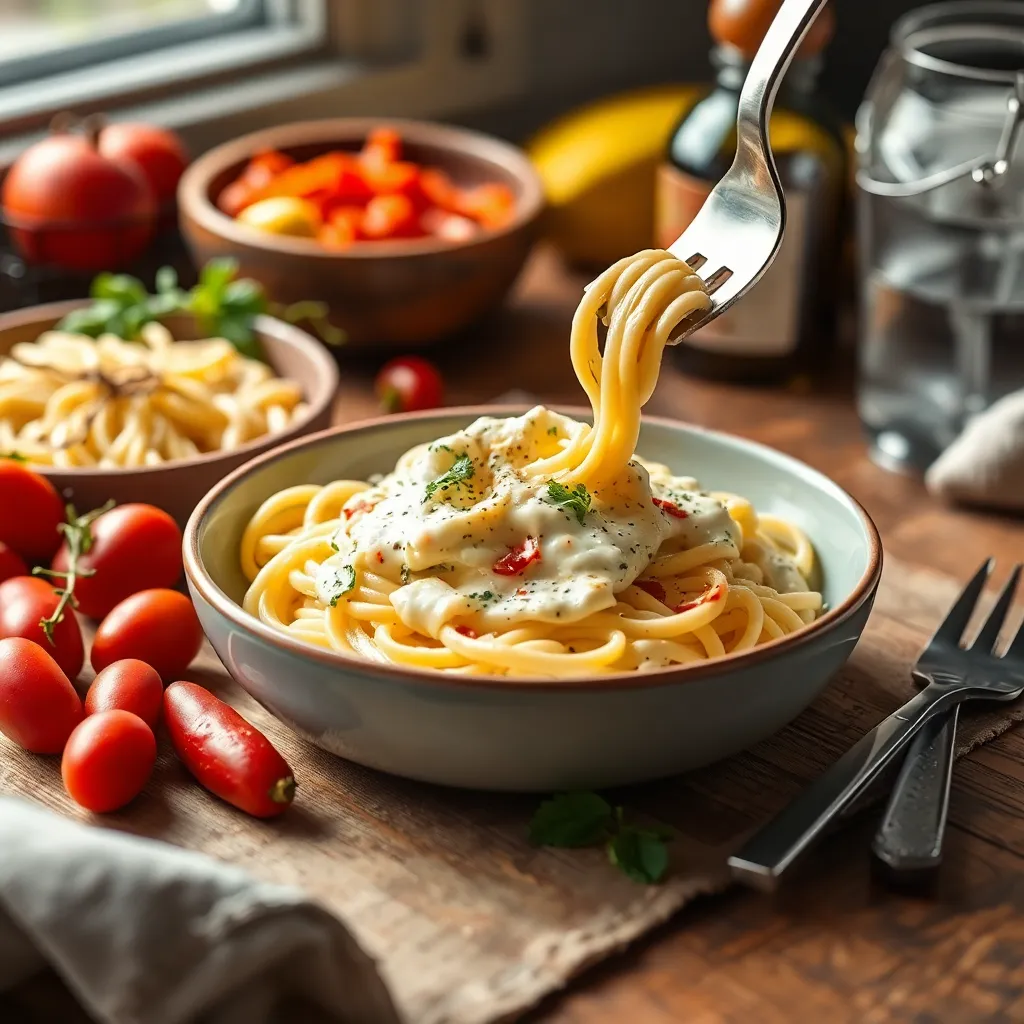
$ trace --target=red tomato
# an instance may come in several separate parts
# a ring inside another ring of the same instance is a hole
[[[502,228],[513,218],[515,207],[515,198],[510,188],[505,184],[493,182],[480,185],[462,192],[458,200],[456,211],[475,220],[486,228]]]
[[[83,716],[82,702],[68,678],[51,656],[39,645],[23,638],[0,639],[0,732],[28,751],[41,754],[59,753]]]
[[[132,165],[145,177],[158,203],[168,203],[174,200],[178,182],[188,162],[188,154],[181,140],[174,132],[151,125],[132,123],[116,123],[103,128],[99,136],[98,152],[120,166]]]
[[[52,484],[44,477],[14,459],[0,458],[0,540],[29,563],[48,561],[60,545],[62,536],[57,527],[64,521],[65,512],[63,502]]]
[[[514,576],[523,573],[530,564],[541,559],[541,551],[535,538],[528,536],[522,544],[508,550],[506,554],[497,560],[491,568],[497,574],[507,576]]]
[[[118,660],[138,659],[153,667],[162,678],[166,679],[181,675],[196,656],[202,644],[203,633],[191,601],[183,594],[168,589],[153,589],[139,592],[119,603],[103,620],[95,634],[91,657],[92,666],[98,673]]]
[[[234,219],[244,209],[254,201],[255,189],[242,178],[228,184],[219,194],[216,201],[217,207],[224,213]]]
[[[86,715],[114,709],[124,710],[136,715],[155,731],[161,710],[163,698],[163,683],[158,673],[146,663],[133,659],[126,659],[110,664],[98,674],[88,689],[84,704]]]
[[[79,568],[93,571],[94,575],[77,578],[74,594],[80,612],[90,618],[101,619],[116,605],[129,596],[142,590],[174,587],[182,574],[182,535],[174,520],[164,511],[147,504],[128,504],[118,506],[98,517],[91,525],[92,547],[78,559]],[[66,572],[69,567],[69,551],[65,541],[53,560],[52,569]]]
[[[143,174],[132,164],[119,165],[98,152],[91,140],[80,134],[56,134],[29,147],[13,164],[3,183],[2,206],[9,223],[16,226],[10,231],[19,250],[28,262],[47,263],[80,270],[108,270],[124,264],[140,254],[153,235],[156,213],[156,200]]]
[[[425,168],[420,174],[420,186],[427,200],[434,206],[446,212],[456,212],[460,195],[451,179],[444,171],[434,168]]]
[[[432,207],[424,212],[421,218],[421,226],[424,231],[437,237],[453,243],[460,243],[468,241],[475,237],[480,231],[480,227],[475,221],[457,214],[447,212],[436,207]]]
[[[375,380],[375,392],[386,412],[405,412],[435,408],[443,404],[443,382],[440,374],[434,365],[417,355],[391,360],[381,369]]]
[[[225,801],[254,816],[264,818],[280,814],[292,803],[296,787],[291,769],[267,738],[244,719],[231,707],[200,686],[190,682],[179,681],[171,684],[164,693],[164,715],[170,737],[176,753],[200,784]]]
[[[407,238],[419,236],[423,234],[414,204],[407,196],[400,194],[376,195],[367,203],[361,225],[361,232],[368,240],[380,240],[392,238]]]
[[[5,543],[0,540],[0,583],[14,577],[28,575],[28,569],[23,560]]]
[[[152,729],[139,716],[123,710],[113,709],[88,716],[72,732],[64,749],[61,765],[62,776],[67,792],[78,804],[95,813],[107,813],[123,807],[141,792],[150,776],[156,760],[157,746]]]
[[[53,614],[60,599],[53,587],[39,577],[23,576],[10,579],[0,585],[0,638],[20,637],[38,644],[51,656],[70,679],[75,679],[81,671],[84,661],[84,648],[80,626],[74,612],[69,608],[65,609],[63,619],[53,629],[53,644],[47,639],[39,621]]]

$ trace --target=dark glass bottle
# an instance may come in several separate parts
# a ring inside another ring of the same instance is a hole
[[[699,376],[756,381],[778,381],[813,372],[834,342],[847,157],[840,122],[816,89],[821,50],[832,33],[832,13],[826,8],[788,71],[777,99],[771,123],[771,140],[787,199],[787,232],[777,260],[754,289],[725,314],[672,351],[677,367]],[[655,224],[657,244],[666,248],[682,233],[714,185],[729,168],[735,153],[735,129],[739,95],[750,61],[782,0],[712,0],[708,19],[717,44],[712,54],[718,81],[683,116],[672,135],[665,160],[658,173]]]

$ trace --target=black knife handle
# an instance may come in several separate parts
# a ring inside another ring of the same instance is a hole
[[[947,817],[959,706],[955,705],[950,712],[936,716],[924,726],[911,745],[873,843],[873,853],[889,875],[907,879],[929,875],[941,864],[943,840]]]

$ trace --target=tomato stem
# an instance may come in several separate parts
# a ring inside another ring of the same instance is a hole
[[[381,404],[385,412],[390,413],[394,413],[402,411],[402,403],[401,396],[398,390],[393,387],[389,387],[381,394]]]
[[[41,619],[39,624],[50,645],[55,647],[54,629],[63,620],[67,605],[76,606],[74,591],[77,579],[93,575],[95,570],[79,568],[78,559],[92,548],[93,540],[90,527],[96,519],[114,507],[115,502],[111,500],[99,508],[79,517],[73,505],[66,506],[67,521],[58,527],[66,539],[68,550],[68,569],[62,571],[39,567],[33,568],[33,575],[64,579],[64,588],[55,590],[60,599],[52,614]]]
[[[281,804],[289,804],[293,801],[297,786],[293,776],[286,776],[275,781],[268,793],[269,797],[274,803]]]

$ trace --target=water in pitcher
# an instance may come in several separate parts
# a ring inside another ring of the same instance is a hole
[[[1024,143],[1024,4],[993,0],[931,5],[898,21],[858,117],[858,214],[860,274],[859,410],[876,459],[897,469],[924,470],[961,432],[968,421],[1003,396],[1024,387]],[[905,190],[899,197],[886,192],[887,182]],[[978,161],[985,163],[986,173],[978,177]]]
[[[862,279],[859,411],[878,460],[891,465],[923,470],[959,435],[968,420],[1006,394],[1024,387],[1024,225],[948,222],[922,217],[905,201],[872,196],[876,257]]]

